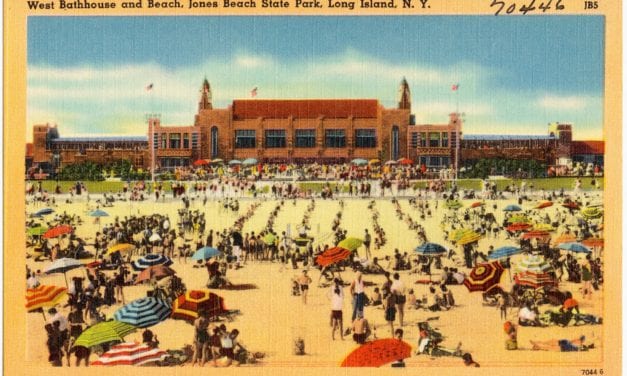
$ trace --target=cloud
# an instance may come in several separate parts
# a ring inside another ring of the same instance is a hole
[[[549,109],[564,110],[568,110],[572,111],[581,110],[585,109],[589,103],[589,98],[581,96],[564,96],[550,95],[546,95],[539,99],[538,103],[541,107]]]

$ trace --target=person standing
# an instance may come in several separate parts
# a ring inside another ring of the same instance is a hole
[[[365,229],[364,240],[363,244],[364,244],[366,251],[366,257],[368,260],[371,256],[370,248],[371,242],[371,236],[368,231],[368,229]]]
[[[391,293],[387,293],[383,300],[383,306],[384,310],[385,320],[389,323],[391,332],[391,336],[394,336],[394,323],[396,316],[397,311],[395,306],[396,304],[396,299],[395,295]]]
[[[297,281],[300,287],[302,300],[305,305],[307,304],[307,297],[309,286],[312,282],[312,279],[308,276],[307,271],[308,270],[302,270],[302,276],[298,277]]]
[[[395,303],[396,309],[398,313],[400,327],[404,327],[404,308],[406,301],[405,291],[405,287],[400,278],[399,272],[393,275],[393,281],[391,287],[391,291],[395,298]]]
[[[351,283],[350,287],[350,291],[353,298],[353,308],[352,319],[353,322],[361,311],[363,317],[363,311],[365,304],[366,300],[366,296],[364,288],[364,283],[361,272],[357,272],[355,280]]]
[[[204,366],[206,360],[206,356],[207,350],[209,343],[209,335],[208,331],[209,321],[208,316],[206,310],[200,310],[198,318],[194,322],[194,352],[192,365],[194,365],[198,362],[200,362],[200,366]]]
[[[330,293],[331,307],[331,322],[330,322],[332,329],[332,340],[335,340],[335,333],[338,328],[342,340],[344,340],[343,327],[343,317],[342,312],[343,306],[344,294],[341,282],[338,278],[334,278],[334,285],[331,289]]]

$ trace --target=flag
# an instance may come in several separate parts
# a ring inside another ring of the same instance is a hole
[[[154,86],[153,83],[151,83],[145,87],[146,92],[147,91],[151,91],[152,90]]]
[[[459,84],[454,84],[451,86],[451,90],[453,91],[457,91],[459,88]]]
[[[250,92],[250,96],[253,98],[257,96],[257,89],[258,91],[257,87],[254,87]]]

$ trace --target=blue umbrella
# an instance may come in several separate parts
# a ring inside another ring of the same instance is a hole
[[[42,208],[33,214],[33,216],[37,216],[37,217],[50,214],[54,212],[54,209],[50,208]]]
[[[171,313],[171,307],[165,302],[160,299],[152,297],[145,297],[133,301],[119,309],[113,315],[114,320],[127,323],[136,327],[145,328],[155,325],[169,317]]]
[[[522,250],[521,248],[510,246],[505,246],[499,248],[495,250],[487,256],[489,260],[503,259],[509,257],[510,257],[521,252]]]
[[[516,205],[508,205],[502,210],[505,211],[520,211],[522,210],[520,206]]]
[[[95,210],[90,212],[89,215],[89,216],[94,217],[102,217],[109,216],[109,214],[102,210],[98,209]]]
[[[202,247],[196,251],[192,257],[192,260],[205,260],[210,258],[213,257],[221,255],[220,251],[214,248],[210,247]]]
[[[367,165],[368,163],[368,161],[364,159],[358,158],[351,160],[352,165],[353,164],[359,166]]]
[[[426,256],[434,256],[441,255],[445,253],[446,253],[446,249],[442,246],[438,244],[434,243],[425,243],[420,246],[418,246],[415,250],[416,253]]]
[[[243,165],[248,166],[254,165],[258,163],[257,159],[253,158],[246,158],[242,163]]]
[[[170,266],[174,263],[169,257],[159,254],[153,254],[151,253],[146,255],[131,263],[132,268],[136,271],[141,271],[151,266],[160,265]]]
[[[592,253],[590,252],[592,251],[582,244],[573,242],[568,242],[570,243],[562,243],[557,247],[560,249],[571,251],[577,253]]]

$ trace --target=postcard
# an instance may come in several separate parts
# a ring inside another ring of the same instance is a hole
[[[608,0],[483,0],[21,0],[5,2],[4,203],[4,365],[6,374],[198,374],[211,371],[239,374],[388,374],[392,373],[509,375],[536,373],[567,375],[616,375],[621,373],[621,222],[621,3]]]

